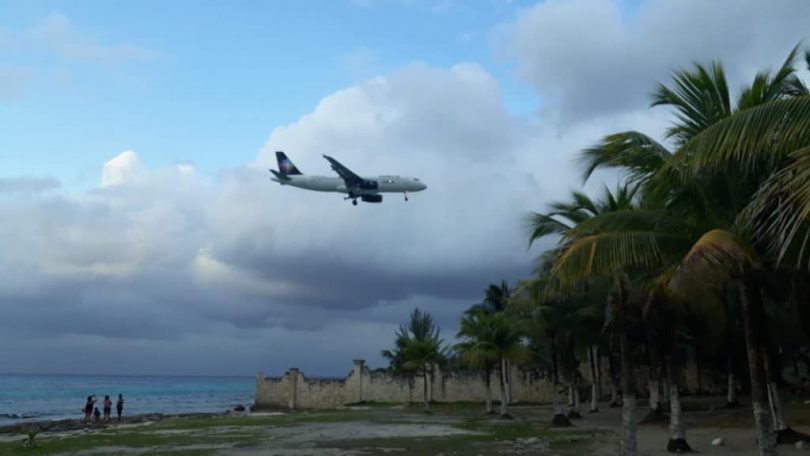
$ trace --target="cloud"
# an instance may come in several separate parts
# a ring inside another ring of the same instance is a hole
[[[16,178],[0,178],[0,195],[7,193],[36,193],[60,188],[61,184],[57,179],[50,177],[18,177]]]
[[[364,357],[379,363],[379,350],[390,346],[396,328],[416,306],[432,312],[450,340],[460,311],[481,298],[486,284],[530,275],[533,255],[552,241],[527,249],[522,217],[582,185],[572,163],[574,153],[610,132],[635,128],[659,137],[666,126],[666,113],[646,109],[646,87],[672,66],[707,55],[727,59],[736,79],[748,77],[764,63],[776,61],[794,42],[770,12],[762,12],[755,22],[778,37],[761,44],[740,36],[745,49],[737,49],[733,28],[691,56],[702,39],[710,40],[717,7],[706,5],[706,16],[694,15],[697,2],[647,2],[630,14],[603,0],[577,0],[564,4],[551,0],[521,13],[510,25],[511,47],[523,77],[534,86],[544,103],[540,116],[514,116],[506,109],[499,81],[481,65],[468,62],[441,68],[418,62],[326,95],[309,113],[288,124],[268,129],[268,139],[251,163],[236,164],[212,177],[201,174],[190,162],[155,168],[141,161],[136,151],[110,151],[110,160],[99,164],[99,186],[80,194],[57,188],[58,182],[34,178],[0,179],[0,315],[0,344],[12,344],[28,356],[0,352],[0,364],[9,370],[91,371],[125,357],[132,372],[199,373],[252,373],[259,368],[297,366],[314,375],[344,375],[351,358]],[[309,192],[272,183],[267,168],[275,167],[275,150],[285,150],[304,174],[334,175],[321,154],[330,154],[360,175],[397,174],[420,177],[429,187],[406,202],[401,195],[386,195],[383,204],[350,205],[340,194]],[[661,21],[668,16],[686,31],[689,17],[701,24],[690,37],[679,37]],[[661,54],[651,53],[644,41],[658,40]],[[57,18],[49,28],[58,32],[67,26]],[[784,28],[791,30],[799,20],[785,18]]]
[[[314,374],[341,373],[352,356],[379,360],[379,350],[388,346],[398,324],[417,306],[435,313],[450,339],[460,310],[479,300],[488,282],[513,281],[530,273],[532,260],[521,225],[523,216],[579,185],[571,165],[571,152],[617,126],[611,122],[578,126],[563,136],[552,126],[509,115],[496,79],[478,64],[464,63],[443,69],[418,63],[327,95],[308,115],[272,130],[254,162],[221,171],[214,179],[201,175],[190,162],[150,169],[133,150],[120,152],[100,166],[99,186],[81,194],[46,192],[24,197],[18,192],[0,200],[0,255],[0,312],[9,317],[0,321],[0,328],[20,334],[35,353],[45,337],[85,350],[91,341],[105,340],[132,356],[145,356],[142,347],[162,347],[170,353],[204,336],[232,349],[234,359],[209,367],[214,372],[236,365],[258,369],[271,360],[290,360],[297,352]],[[272,183],[267,168],[276,166],[274,150],[284,149],[304,174],[334,175],[321,154],[330,154],[361,175],[398,174],[419,177],[430,187],[405,202],[402,195],[388,194],[382,204],[350,205],[340,194],[309,192]],[[260,350],[244,350],[246,337],[257,344],[286,344],[291,354],[276,357]],[[633,114],[614,121],[645,128],[646,117]],[[363,333],[363,343],[347,337]],[[133,359],[133,366],[149,363]]]
[[[259,340],[281,332],[301,341],[300,354],[330,338],[333,353],[373,358],[414,306],[432,308],[446,302],[454,308],[476,301],[489,280],[516,279],[528,270],[532,256],[526,253],[518,222],[530,199],[539,186],[519,169],[521,147],[531,147],[532,130],[506,113],[495,79],[478,65],[463,64],[444,69],[416,64],[326,96],[313,111],[292,124],[274,129],[253,164],[225,170],[213,180],[202,176],[187,162],[152,170],[132,150],[119,153],[101,166],[99,186],[83,194],[58,193],[0,199],[0,218],[11,221],[0,228],[0,275],[0,311],[9,316],[0,327],[25,333],[27,341],[57,336],[76,344],[89,337],[139,341],[183,341],[207,334],[237,348],[232,331],[260,334]],[[269,181],[266,167],[275,166],[273,150],[284,147],[305,173],[334,174],[320,155],[328,151],[362,174],[407,174],[422,177],[431,188],[404,202],[401,195],[386,195],[384,204],[353,207],[336,194],[320,194],[283,187]],[[370,330],[380,338],[357,354],[355,343],[338,341],[347,330]],[[313,354],[317,374],[332,362]],[[441,322],[450,322],[442,310]]]
[[[145,177],[146,173],[146,169],[139,161],[136,153],[130,150],[121,153],[105,163],[102,168],[101,183],[101,187],[109,187],[128,184],[132,184]]]
[[[161,53],[144,47],[128,44],[108,45],[102,44],[80,32],[66,16],[57,12],[53,12],[27,32],[29,36],[34,41],[67,60],[108,64],[134,60],[139,61],[152,60],[161,57]]]
[[[689,65],[693,61],[723,59],[735,88],[765,64],[778,65],[793,45],[807,36],[806,18],[810,16],[810,3],[802,0],[790,0],[774,5],[753,0],[702,1],[647,0],[632,11],[625,11],[616,0],[547,0],[521,12],[516,20],[499,26],[497,45],[514,58],[521,78],[533,85],[544,100],[544,114],[549,118],[556,117],[563,123],[586,121],[601,115],[646,108],[655,82],[666,80],[673,69]]]

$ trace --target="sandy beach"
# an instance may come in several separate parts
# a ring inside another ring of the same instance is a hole
[[[91,455],[138,455],[142,454],[319,456],[402,455],[571,455],[581,454],[617,455],[621,410],[607,408],[595,414],[586,414],[570,428],[550,428],[552,407],[544,405],[517,405],[512,408],[513,421],[482,415],[479,404],[448,404],[435,406],[432,414],[423,414],[420,408],[380,404],[329,411],[289,413],[280,411],[259,413],[140,417],[123,424],[91,426],[62,426],[59,430],[43,431],[34,438],[34,448],[24,448],[24,427],[0,429],[0,454]],[[703,455],[757,455],[750,409],[744,407],[734,410],[710,409],[723,398],[699,398],[685,401],[686,406],[694,411],[686,412],[689,443]],[[666,423],[639,426],[639,454],[652,456],[670,454],[665,451],[667,439]],[[787,405],[787,415],[794,429],[810,433],[810,406],[796,399]],[[779,447],[784,455],[808,454],[790,444]],[[723,446],[714,446],[710,442],[720,436],[724,442]]]

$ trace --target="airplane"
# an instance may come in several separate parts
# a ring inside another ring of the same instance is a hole
[[[283,151],[275,151],[279,170],[268,170],[275,176],[270,179],[279,183],[309,190],[328,192],[338,192],[347,194],[344,200],[352,199],[352,204],[356,206],[358,197],[362,202],[375,203],[381,203],[383,199],[382,193],[403,193],[406,202],[408,199],[408,192],[417,192],[427,189],[426,185],[416,178],[389,175],[373,177],[361,177],[353,172],[330,156],[322,155],[340,177],[313,176],[303,175]]]

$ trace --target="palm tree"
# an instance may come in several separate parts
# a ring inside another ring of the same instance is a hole
[[[527,219],[527,228],[530,244],[548,235],[559,235],[564,239],[579,225],[594,217],[604,214],[635,210],[638,205],[638,193],[641,187],[637,184],[618,185],[614,192],[606,187],[598,199],[593,199],[580,192],[572,192],[569,201],[550,203],[551,212],[543,213],[531,213]],[[602,324],[602,318],[596,318],[596,328],[589,326],[590,331],[579,334],[567,344],[562,344],[560,351],[555,350],[555,354],[569,354],[567,361],[570,384],[569,388],[573,401],[572,417],[579,417],[578,404],[578,372],[575,367],[576,361],[573,351],[577,340],[585,339],[591,342],[587,346],[592,373],[591,398],[591,412],[598,410],[598,379],[596,366],[598,359],[593,359],[594,346],[598,345],[601,333],[598,329]],[[604,314],[604,305],[607,292],[604,288],[600,289],[591,279],[590,283],[583,282],[583,289],[590,289],[577,312],[584,312],[578,317],[589,316],[592,324],[594,315]],[[555,338],[564,337],[571,332],[555,331]],[[566,327],[581,327],[581,321]],[[555,347],[560,346],[561,340],[554,340]]]
[[[506,281],[505,280],[498,284],[489,284],[488,288],[485,291],[485,298],[481,303],[473,305],[466,311],[467,313],[478,312],[482,312],[488,315],[504,311],[507,306],[509,298],[512,293]]]
[[[432,372],[432,367],[443,359],[443,350],[441,346],[442,341],[438,337],[438,332],[435,338],[431,338],[423,340],[415,339],[410,339],[406,344],[403,351],[403,368],[410,371],[414,371],[416,375],[423,377],[423,406],[425,412],[429,412],[428,382]]]
[[[425,410],[429,410],[428,382],[433,373],[433,366],[445,359],[443,341],[439,335],[439,330],[429,313],[423,312],[416,308],[410,315],[408,326],[401,324],[396,334],[394,349],[390,350],[383,350],[382,355],[390,361],[389,368],[395,372],[405,372],[424,377],[423,392],[423,399]]]
[[[491,376],[493,369],[499,360],[497,355],[493,349],[492,338],[492,326],[490,316],[481,311],[475,312],[467,311],[462,317],[460,329],[457,335],[462,341],[454,346],[455,350],[461,353],[462,357],[472,366],[481,369],[486,391],[485,414],[495,414],[492,403]]]
[[[507,376],[506,367],[514,363],[518,363],[527,358],[528,352],[526,348],[523,344],[524,334],[523,330],[520,324],[508,314],[501,312],[490,316],[492,328],[492,341],[493,349],[500,360],[501,373],[500,377],[501,389],[501,416],[504,418],[510,418],[507,407],[509,403],[506,387]]]
[[[505,311],[512,293],[506,281],[504,280],[499,284],[490,284],[485,291],[485,297],[483,301],[470,307],[465,313],[476,312],[482,312],[489,315]],[[508,361],[504,361],[504,365],[499,368],[499,372],[503,372],[508,405],[512,403],[511,384],[511,367]]]
[[[586,171],[607,166],[627,167],[628,178],[642,182],[645,189],[646,210],[598,215],[577,225],[564,236],[565,249],[555,264],[555,273],[569,283],[592,274],[614,274],[627,268],[664,268],[688,257],[689,245],[694,244],[689,256],[714,261],[716,252],[725,252],[735,262],[751,257],[752,244],[747,240],[739,216],[746,213],[742,209],[764,178],[787,155],[796,160],[810,143],[810,104],[804,86],[793,75],[794,50],[775,76],[761,72],[751,89],[740,94],[735,109],[731,105],[722,68],[718,63],[706,68],[698,65],[694,72],[676,72],[674,90],[659,86],[654,103],[676,107],[678,121],[668,133],[678,147],[675,153],[663,160],[664,150],[640,134],[626,135],[636,140],[623,142],[622,147],[598,147],[585,153]],[[763,349],[762,328],[755,328],[752,315],[764,315],[757,277],[762,266],[739,270],[732,277],[730,268],[725,279],[737,281],[741,288],[752,388],[765,384],[761,356]],[[765,395],[753,394],[762,455],[772,451],[767,419],[757,410],[765,409],[757,401]],[[777,217],[789,216],[793,231],[780,231],[781,239],[792,239],[807,222],[807,214],[795,210],[777,212]],[[759,210],[773,203],[777,190],[771,190],[770,203],[760,201]],[[615,141],[603,141],[602,145],[615,145]]]

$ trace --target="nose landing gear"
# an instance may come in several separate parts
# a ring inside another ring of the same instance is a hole
[[[408,194],[406,190],[404,193],[404,199],[405,201],[409,201]]]
[[[356,199],[353,199],[352,202],[353,205],[356,206],[357,206],[358,203]]]

